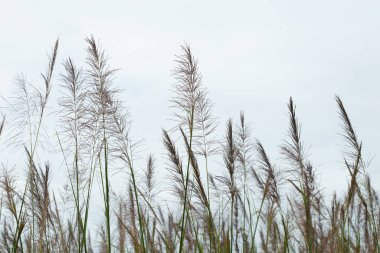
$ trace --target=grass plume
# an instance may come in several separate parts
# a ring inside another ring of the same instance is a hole
[[[337,95],[336,100],[344,144],[342,167],[348,171],[347,187],[342,196],[336,192],[329,199],[319,185],[318,171],[310,160],[304,142],[294,100],[290,98],[287,106],[289,121],[286,138],[280,147],[282,159],[276,159],[253,134],[245,114],[241,112],[237,120],[229,119],[226,123],[224,136],[219,137],[217,117],[213,115],[214,105],[204,84],[197,60],[189,45],[180,46],[181,54],[175,57],[174,80],[170,101],[174,124],[170,130],[162,130],[162,143],[164,158],[150,153],[141,160],[141,141],[135,141],[131,118],[126,106],[120,98],[121,90],[117,88],[116,69],[110,66],[110,59],[97,41],[92,36],[85,39],[87,56],[82,68],[70,57],[62,61],[59,83],[59,97],[56,104],[57,121],[46,120],[55,82],[54,74],[58,59],[58,40],[54,45],[40,84],[31,84],[25,74],[16,75],[13,90],[5,100],[6,105],[0,116],[1,149],[21,152],[24,156],[24,163],[17,161],[12,164],[4,157],[0,157],[1,170],[0,175],[0,251],[16,253],[25,252],[83,252],[136,252],[140,253],[181,252],[242,252],[246,253],[267,252],[308,252],[312,253],[333,252],[360,252],[379,253],[380,209],[379,195],[374,186],[374,180],[367,172],[370,163],[363,158],[363,145],[341,100]],[[67,185],[60,188],[53,184],[59,172],[59,162],[65,169]],[[48,145],[58,147],[60,152],[52,154],[43,149]],[[54,129],[56,138],[44,138],[48,128]],[[100,209],[103,213],[97,216],[96,209]],[[114,184],[123,179],[124,185]]]

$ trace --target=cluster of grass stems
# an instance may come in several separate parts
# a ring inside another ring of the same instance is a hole
[[[41,75],[43,85],[33,85],[22,75],[16,76],[13,95],[8,99],[0,118],[0,139],[6,144],[2,148],[21,147],[26,156],[25,165],[17,164],[17,171],[24,168],[26,181],[22,182],[14,175],[15,167],[9,167],[3,158],[0,178],[1,194],[0,219],[0,252],[180,252],[284,252],[380,252],[379,238],[380,220],[379,200],[366,171],[367,164],[362,157],[362,144],[354,130],[341,99],[336,97],[345,145],[343,165],[349,173],[347,190],[339,197],[335,194],[327,200],[317,182],[316,172],[304,147],[294,101],[290,98],[288,105],[289,125],[286,138],[281,146],[282,166],[273,165],[262,143],[253,137],[243,112],[236,122],[231,119],[227,121],[223,138],[216,137],[217,121],[213,115],[213,103],[209,100],[207,89],[203,85],[197,62],[188,45],[181,46],[181,55],[176,56],[173,74],[175,81],[172,90],[171,109],[174,123],[172,129],[162,130],[162,139],[166,155],[165,164],[159,171],[168,175],[165,185],[170,185],[161,196],[175,200],[169,205],[160,200],[157,178],[158,165],[153,155],[149,155],[144,166],[136,165],[138,143],[130,138],[131,124],[126,108],[119,99],[120,91],[113,84],[116,70],[110,67],[108,58],[96,40],[92,37],[86,39],[87,57],[83,68],[76,66],[71,58],[62,61],[64,72],[56,74],[54,70],[57,64],[58,40],[54,45],[45,73]],[[57,104],[49,106],[57,109],[58,119],[53,139],[68,176],[66,194],[56,197],[55,188],[50,185],[52,169],[45,156],[38,155],[46,146],[44,122],[53,87],[61,92]],[[110,179],[119,173],[126,173],[128,179],[125,183],[127,191],[116,198]],[[104,217],[90,217],[95,187],[100,188]],[[89,228],[90,221],[97,222],[98,229]],[[220,161],[211,167],[210,159]],[[70,206],[64,213],[63,203]]]

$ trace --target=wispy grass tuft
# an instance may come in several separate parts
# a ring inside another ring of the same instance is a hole
[[[380,209],[379,195],[374,186],[375,182],[367,172],[369,164],[363,157],[363,145],[340,98],[336,98],[344,145],[342,167],[348,171],[347,187],[343,195],[336,193],[330,198],[326,196],[319,185],[318,171],[310,160],[302,135],[294,101],[291,97],[288,104],[289,125],[286,138],[280,147],[282,159],[276,159],[253,134],[245,114],[241,112],[236,122],[231,118],[227,121],[224,136],[219,137],[218,123],[213,113],[214,104],[209,98],[209,92],[203,83],[197,60],[188,44],[181,46],[181,54],[175,57],[171,105],[174,124],[170,130],[162,130],[163,158],[152,154],[141,156],[141,142],[134,139],[131,117],[120,97],[122,92],[116,86],[116,69],[110,66],[110,59],[93,36],[85,39],[87,56],[82,67],[69,58],[63,60],[57,86],[53,85],[58,49],[58,40],[54,45],[40,84],[31,84],[25,74],[16,75],[13,91],[5,100],[6,106],[0,117],[1,150],[20,151],[26,162],[14,161],[14,165],[5,157],[0,157],[0,252],[83,252],[136,252],[140,253],[179,252],[241,252],[245,253],[268,252],[308,252],[312,253],[333,252],[360,252],[379,253]],[[67,185],[61,188],[54,185],[54,178],[59,172],[59,162],[65,168]],[[60,90],[57,106],[50,105],[52,93],[56,86]],[[57,121],[46,120],[49,106],[56,109]],[[52,156],[43,149],[48,146],[57,146],[60,152]],[[44,138],[49,127],[55,130],[55,138]],[[103,215],[95,216],[93,210],[98,209],[100,204]],[[19,175],[24,170],[26,176]],[[125,184],[119,185],[124,178]]]

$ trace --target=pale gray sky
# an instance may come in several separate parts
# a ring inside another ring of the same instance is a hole
[[[370,169],[374,184],[380,179],[378,154],[380,135],[380,70],[380,1],[234,1],[112,1],[3,1],[0,5],[0,92],[6,95],[16,73],[26,73],[30,81],[38,81],[46,62],[46,55],[56,38],[60,38],[59,62],[71,55],[78,64],[83,63],[85,46],[84,38],[92,34],[101,40],[103,47],[111,58],[111,65],[121,69],[115,82],[125,91],[124,97],[133,118],[133,132],[139,138],[145,138],[145,150],[156,153],[161,160],[161,127],[169,126],[169,90],[173,82],[170,72],[174,65],[174,55],[179,53],[179,45],[187,40],[198,59],[204,82],[215,105],[215,116],[219,117],[220,130],[224,129],[225,120],[231,116],[237,119],[240,110],[244,110],[247,118],[252,124],[254,135],[262,141],[274,161],[278,162],[279,146],[284,138],[288,124],[286,104],[290,95],[294,98],[302,125],[305,144],[310,147],[311,158],[321,177],[321,184],[329,190],[333,188],[341,189],[345,186],[347,173],[342,165],[342,149],[343,139],[337,134],[340,130],[334,94],[340,95],[350,115],[358,134],[363,140],[365,156],[374,160]],[[57,74],[54,85],[60,84]]]

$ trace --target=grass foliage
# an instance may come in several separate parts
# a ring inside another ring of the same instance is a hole
[[[350,175],[345,193],[339,197],[325,198],[317,182],[316,171],[305,149],[294,102],[291,97],[288,104],[289,127],[281,148],[283,166],[273,164],[262,143],[254,139],[243,112],[236,122],[231,119],[226,122],[224,137],[216,136],[217,121],[213,115],[213,103],[209,100],[207,88],[203,84],[197,61],[188,45],[182,45],[180,55],[175,57],[176,68],[172,71],[175,82],[172,88],[171,109],[174,127],[162,130],[162,140],[166,155],[165,166],[158,166],[154,155],[149,155],[143,168],[136,165],[138,143],[131,139],[131,123],[126,108],[120,100],[120,92],[113,83],[117,71],[109,65],[108,57],[95,39],[91,37],[86,39],[87,57],[83,68],[77,67],[71,58],[62,61],[63,73],[54,73],[57,64],[58,40],[49,56],[45,73],[41,74],[41,86],[33,85],[22,75],[16,76],[13,93],[5,100],[6,104],[0,118],[0,136],[4,149],[18,147],[23,149],[25,164],[15,165],[25,172],[25,181],[20,181],[3,156],[0,180],[1,193],[0,220],[0,252],[143,252],[242,252],[246,253],[265,252],[380,252],[379,238],[380,220],[379,198],[366,171],[367,163],[362,158],[362,144],[354,129],[341,99],[336,97],[345,145],[343,165]],[[68,175],[66,194],[58,194],[57,187],[51,187],[52,168],[47,157],[39,155],[40,151],[52,142],[58,146],[59,156]],[[44,138],[47,105],[58,109],[54,140]],[[110,182],[112,178],[123,172],[127,172],[126,192],[116,197]],[[96,187],[100,189],[103,217],[90,217]],[[157,182],[157,172],[167,173],[167,191],[163,193]],[[61,92],[56,105],[50,98],[53,87]],[[210,173],[210,158],[218,161],[217,174]],[[176,201],[170,207],[160,200],[160,194]],[[58,85],[53,84],[54,77],[59,77]],[[70,207],[65,213],[63,204]],[[90,222],[97,222],[95,230]]]

